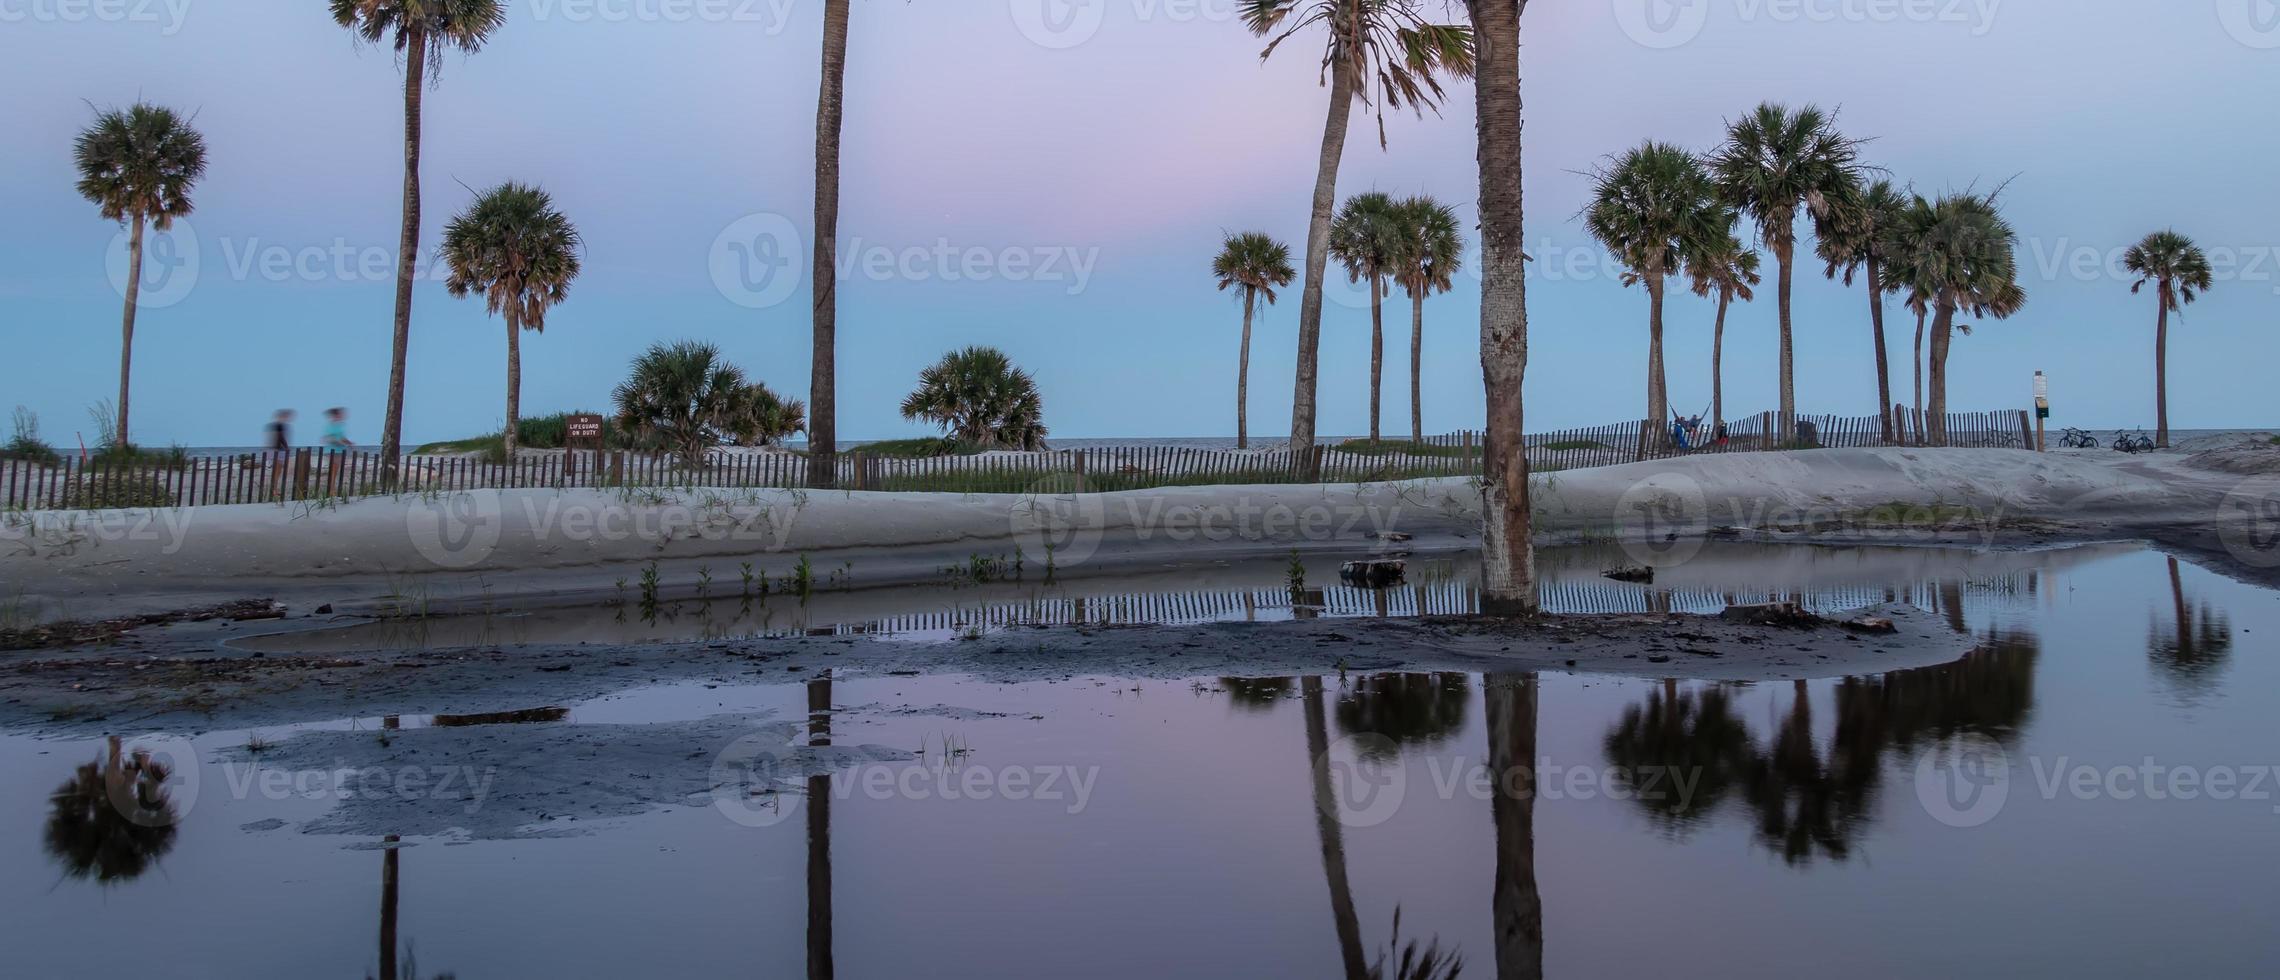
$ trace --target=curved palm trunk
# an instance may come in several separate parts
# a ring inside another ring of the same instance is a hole
[[[1946,373],[1946,360],[1951,340],[1956,306],[1942,301],[1933,320],[1930,339],[1931,346],[1928,364],[1929,380],[1929,392],[1925,423],[1929,445],[1946,446],[1948,438],[1945,415],[1947,410]]]
[[[1873,257],[1865,262],[1866,283],[1869,293],[1878,388],[1878,415],[1881,422],[1882,440],[1887,443],[1895,442],[1895,433],[1889,407],[1893,404],[1891,395],[1887,347],[1884,320],[1883,292],[1878,264]]]
[[[1383,301],[1389,291],[1381,276],[1372,273],[1370,277],[1372,324],[1369,439],[1372,444],[1381,442],[1381,408],[1384,350]]]
[[[1424,443],[1422,425],[1421,372],[1423,291],[1422,287],[1412,298],[1412,340],[1410,352],[1410,382],[1412,429],[1412,444],[1420,446]]]
[[[404,114],[404,181],[397,272],[390,377],[380,447],[383,486],[395,486],[399,469],[413,287],[421,217],[420,162],[422,91],[429,38],[416,17],[406,26]]]
[[[507,355],[507,394],[503,435],[503,447],[506,458],[511,464],[519,450],[519,413],[521,372],[519,338],[521,327],[517,313],[510,306],[504,317],[508,332]]]
[[[1665,283],[1659,272],[1650,272],[1647,284],[1650,300],[1650,342],[1647,387],[1648,391],[1647,419],[1649,423],[1642,431],[1642,459],[1651,447],[1662,447],[1667,444],[1670,415],[1667,402],[1666,376],[1664,363],[1663,324]]]
[[[1484,441],[1482,613],[1493,615],[1532,615],[1541,610],[1536,592],[1530,494],[1524,431],[1523,390],[1528,355],[1523,210],[1522,114],[1519,25],[1526,0],[1466,0],[1476,35],[1476,121],[1480,177],[1481,291],[1481,347],[1487,415]]]
[[[2159,285],[2158,293],[2159,309],[2157,321],[2157,338],[2155,355],[2157,387],[2157,424],[2156,445],[2160,448],[2168,448],[2170,444],[2168,416],[2166,400],[2166,343],[2168,315],[2170,307],[2171,287],[2165,279]],[[124,411],[122,407],[122,431],[124,430]],[[122,406],[124,402],[123,384],[122,386]]]
[[[1542,902],[1534,865],[1533,813],[1537,718],[1537,687],[1532,675],[1497,674],[1487,677],[1484,694],[1490,773],[1494,790],[1490,805],[1495,832],[1495,881],[1492,896],[1492,917],[1496,974],[1499,980],[1536,980],[1544,976]]]
[[[849,0],[825,0],[815,155],[815,191],[813,261],[811,280],[813,296],[813,345],[810,399],[808,477],[811,488],[826,489],[836,486],[836,256],[845,65],[850,7]]]
[[[1915,441],[1920,445],[1924,442],[1925,406],[1924,364],[1927,309],[1920,305],[1916,310],[1916,325],[1914,355],[1912,363],[1914,378],[1914,398],[1912,406],[1917,417],[1914,421]]]
[[[130,255],[123,316],[119,392],[117,400],[114,438],[117,446],[123,449],[129,446],[129,401],[133,338],[137,313],[144,248],[145,217],[139,211],[132,216],[132,228],[129,241]]]
[[[1794,442],[1796,437],[1796,408],[1795,399],[1792,300],[1794,239],[1785,235],[1774,247],[1779,265],[1778,288],[1780,418],[1779,423],[1780,442],[1786,444]]]
[[[1305,277],[1301,299],[1290,450],[1300,478],[1311,482],[1317,474],[1313,453],[1317,412],[1318,367],[1323,299],[1323,282],[1328,260],[1328,240],[1335,200],[1337,176],[1348,129],[1355,82],[1348,59],[1335,59],[1331,73],[1331,90],[1307,241]],[[1346,30],[1343,21],[1354,16],[1349,12],[1332,21],[1331,30]]]
[[[1331,787],[1322,680],[1317,676],[1302,678],[1307,744],[1310,757],[1314,808],[1325,875],[1327,879],[1336,934],[1347,980],[1366,980],[1369,976],[1343,848],[1342,832]]]
[[[1722,358],[1723,334],[1732,296],[1731,290],[1721,288],[1715,321],[1712,364],[1713,375],[1712,422],[1711,430],[1714,434],[1723,427],[1722,374]]]
[[[1257,290],[1245,286],[1244,301],[1244,317],[1239,362],[1237,410],[1238,424],[1238,449],[1248,449],[1247,408],[1248,370]]]

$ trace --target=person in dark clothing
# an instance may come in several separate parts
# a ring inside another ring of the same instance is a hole
[[[267,426],[266,448],[273,452],[283,452],[291,449],[290,432],[290,424],[296,415],[291,409],[282,409],[276,412],[272,420]]]

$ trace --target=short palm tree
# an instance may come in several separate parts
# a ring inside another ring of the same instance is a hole
[[[1928,358],[1929,390],[1925,424],[1932,445],[1946,444],[1946,359],[1959,311],[1977,317],[2007,318],[2023,308],[2027,296],[2017,280],[2016,233],[1997,211],[1993,196],[1962,191],[1931,201],[1918,196],[1898,214],[1892,243],[1893,265],[1914,302],[1931,311],[1930,349]]]
[[[1724,425],[1722,390],[1722,359],[1723,337],[1729,307],[1734,300],[1748,302],[1754,300],[1754,288],[1761,283],[1759,253],[1745,245],[1730,232],[1713,245],[1687,257],[1687,274],[1696,295],[1717,298],[1717,309],[1714,327],[1712,367],[1713,373],[1711,431],[1718,432]]]
[[[1859,142],[1836,131],[1834,117],[1811,105],[1796,110],[1767,102],[1730,125],[1726,141],[1709,156],[1709,167],[1727,202],[1757,223],[1762,243],[1772,252],[1779,266],[1777,289],[1779,333],[1780,433],[1784,442],[1794,438],[1796,417],[1792,300],[1796,223],[1801,212],[1810,215],[1824,234],[1850,203],[1847,196],[1860,185]]]
[[[1383,344],[1383,301],[1391,291],[1388,281],[1401,246],[1395,200],[1385,193],[1372,191],[1349,198],[1332,225],[1329,246],[1331,256],[1341,264],[1352,282],[1366,282],[1369,291],[1372,326],[1369,414],[1369,438],[1372,443],[1381,441]]]
[[[505,0],[328,0],[330,13],[337,24],[369,44],[389,43],[404,59],[404,183],[396,284],[391,371],[380,448],[384,482],[394,483],[399,460],[415,262],[419,253],[422,86],[438,73],[442,57],[450,48],[473,54],[505,23]]]
[[[2165,449],[2170,445],[2166,393],[2166,351],[2169,315],[2194,302],[2199,294],[2208,291],[2213,285],[2212,269],[2206,255],[2191,239],[2172,230],[2152,233],[2126,252],[2123,259],[2125,268],[2139,278],[2132,285],[2133,295],[2149,284],[2155,285],[2158,303],[2156,353],[2157,424],[2156,445]]]
[[[901,404],[903,418],[930,421],[942,426],[949,438],[983,449],[1043,450],[1047,427],[1043,424],[1041,398],[1031,375],[1015,367],[1004,353],[993,348],[975,346],[946,354],[942,360],[922,371],[919,386]]]
[[[1818,240],[1818,254],[1827,263],[1826,274],[1833,279],[1841,274],[1846,285],[1852,285],[1857,271],[1864,276],[1869,299],[1876,369],[1878,408],[1883,440],[1890,443],[1896,439],[1884,317],[1884,295],[1890,291],[1885,282],[1884,229],[1894,223],[1907,202],[1906,196],[1888,180],[1874,180],[1852,197],[1854,204],[1840,220],[1826,227]]]
[[[1213,271],[1221,290],[1238,289],[1243,299],[1244,316],[1239,359],[1237,411],[1239,449],[1248,449],[1247,408],[1248,372],[1253,321],[1258,299],[1263,298],[1270,306],[1277,301],[1276,289],[1286,287],[1296,277],[1290,263],[1290,248],[1265,233],[1247,232],[1226,235],[1221,253],[1214,260]]]
[[[633,362],[630,377],[613,390],[618,426],[644,446],[677,454],[684,466],[695,468],[706,464],[708,452],[725,441],[738,425],[738,409],[747,403],[745,376],[740,369],[726,361],[717,346],[695,340],[653,345]]]
[[[724,426],[725,433],[740,445],[746,447],[779,447],[783,440],[807,429],[807,408],[801,401],[783,399],[762,383],[747,384],[738,391],[735,403]]]
[[[1423,444],[1421,373],[1424,300],[1432,294],[1449,292],[1453,287],[1453,277],[1462,270],[1464,238],[1454,209],[1426,195],[1406,199],[1396,206],[1395,223],[1399,233],[1394,277],[1412,300],[1411,387],[1412,444]]]
[[[129,228],[129,261],[124,293],[120,379],[113,438],[120,448],[129,447],[129,388],[146,225],[165,232],[175,219],[192,213],[191,188],[205,174],[205,142],[187,119],[167,108],[140,102],[128,108],[100,110],[93,124],[79,134],[74,146],[79,193],[97,205],[104,220],[121,222]]]
[[[1730,238],[1734,211],[1722,204],[1708,174],[1693,154],[1675,145],[1650,141],[1628,152],[1595,174],[1596,189],[1583,215],[1586,228],[1625,268],[1624,285],[1644,284],[1650,298],[1647,426],[1642,445],[1661,441],[1671,419],[1663,359],[1664,307],[1667,278],[1681,273],[1686,257],[1718,248]]]
[[[524,329],[543,333],[547,312],[566,298],[569,285],[579,275],[582,241],[576,228],[554,205],[545,190],[511,181],[485,193],[446,226],[441,252],[449,270],[446,287],[453,297],[482,296],[490,313],[502,316],[507,328],[507,387],[503,450],[511,461],[517,452],[521,377],[520,334]]]
[[[1320,24],[1326,36],[1320,65],[1331,93],[1309,222],[1300,310],[1291,446],[1303,476],[1311,476],[1317,409],[1318,367],[1323,291],[1338,172],[1354,101],[1371,102],[1375,92],[1381,141],[1384,146],[1383,112],[1387,108],[1435,109],[1442,96],[1440,77],[1469,77],[1474,59],[1471,29],[1463,25],[1428,23],[1417,0],[1238,0],[1243,23],[1253,34],[1270,39],[1262,59],[1301,30]]]

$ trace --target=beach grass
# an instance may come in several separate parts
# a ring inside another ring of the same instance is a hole
[[[1460,446],[1450,446],[1404,440],[1396,441],[1373,441],[1366,439],[1354,439],[1335,445],[1334,451],[1347,454],[1368,456],[1397,455],[1422,456],[1446,458],[1462,458],[1473,455],[1477,455],[1477,451]]]

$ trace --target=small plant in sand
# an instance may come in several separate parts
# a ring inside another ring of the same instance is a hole
[[[809,598],[813,590],[814,579],[812,566],[808,555],[802,554],[788,582],[788,590],[799,597],[803,603]]]
[[[751,561],[740,562],[741,584],[741,596],[747,599],[751,598],[754,593],[755,575],[754,566]]]
[[[40,439],[37,414],[20,404],[14,409],[12,438],[4,447],[0,447],[0,460],[23,462],[50,467],[61,464],[61,458],[51,446]]]
[[[658,563],[654,559],[642,570],[640,583],[641,595],[640,603],[645,616],[654,616],[659,603],[660,573]]]

